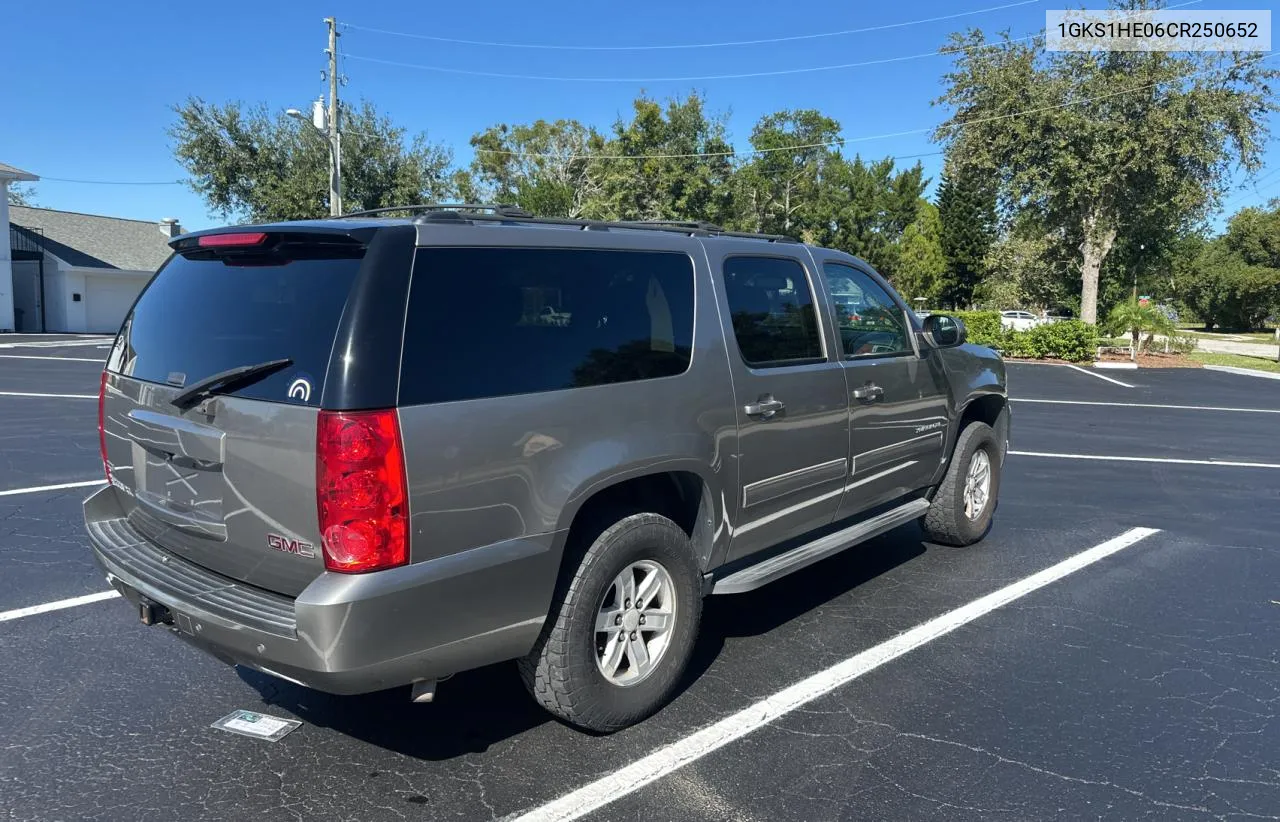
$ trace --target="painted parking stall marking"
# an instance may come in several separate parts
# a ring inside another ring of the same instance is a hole
[[[121,595],[115,590],[109,590],[91,594],[0,612],[0,623],[65,609],[73,608],[117,598]]]
[[[1147,457],[1104,455],[1070,454],[1013,450],[1007,452],[1012,456],[1075,460],[1085,460],[1196,465],[1267,469],[1280,469],[1280,463],[1261,463],[1237,461]]]
[[[102,364],[106,362],[106,359],[69,357],[57,356],[29,355],[0,354],[0,359],[46,360],[76,362],[84,362]]]
[[[1070,557],[1050,567],[928,621],[799,682],[604,777],[517,817],[515,822],[560,822],[581,818],[693,762],[889,662],[1026,595],[1115,554],[1157,533],[1159,529],[1139,527]]]
[[[56,484],[4,490],[0,490],[0,497],[78,488],[89,487],[106,484],[106,479],[95,479],[97,480],[76,481]]]
[[[1166,404],[1068,400],[1037,398],[1010,398],[1010,402],[1086,406],[1122,407],[1201,411],[1276,414],[1280,414],[1280,408],[1267,409],[1234,407],[1208,406],[1194,406]]]
[[[1085,374],[1125,388],[1134,388],[1135,386],[1075,365],[1068,365],[1067,367]]]
[[[64,394],[29,392],[20,392],[0,391],[0,396],[11,397],[34,398],[83,399],[87,399],[98,400],[97,394]]]

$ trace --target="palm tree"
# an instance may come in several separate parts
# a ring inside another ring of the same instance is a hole
[[[1113,307],[1106,323],[1111,334],[1129,334],[1131,338],[1131,358],[1135,363],[1138,354],[1141,335],[1146,332],[1149,341],[1156,334],[1170,335],[1176,331],[1174,324],[1164,312],[1151,302],[1140,302],[1134,298]]]

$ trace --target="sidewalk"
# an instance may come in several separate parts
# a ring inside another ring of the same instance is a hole
[[[1273,344],[1248,343],[1214,339],[1210,339],[1197,334],[1198,350],[1214,353],[1227,353],[1271,359],[1277,359],[1277,345]]]

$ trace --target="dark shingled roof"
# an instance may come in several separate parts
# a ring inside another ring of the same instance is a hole
[[[154,271],[167,259],[171,250],[159,223],[13,205],[9,208],[11,225],[34,230],[46,250],[72,266]]]

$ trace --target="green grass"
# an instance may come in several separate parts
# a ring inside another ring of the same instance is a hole
[[[1280,364],[1273,360],[1233,354],[1196,351],[1188,355],[1192,359],[1208,365],[1222,365],[1271,372],[1280,373]]]

